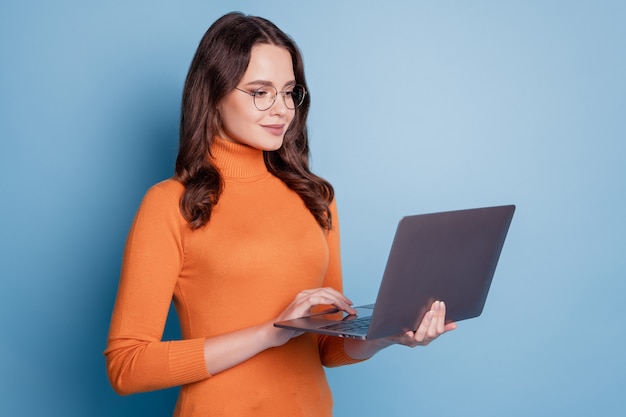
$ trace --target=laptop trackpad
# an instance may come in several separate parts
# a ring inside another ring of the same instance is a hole
[[[367,305],[359,306],[353,308],[358,312],[354,315],[351,315],[343,311],[332,308],[305,318],[310,323],[315,323],[315,327],[321,327],[333,322],[340,322],[351,321],[358,318],[368,317],[372,315],[374,304]]]

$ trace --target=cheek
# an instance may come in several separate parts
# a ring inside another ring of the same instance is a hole
[[[221,124],[223,129],[230,130],[236,130],[244,126],[248,123],[254,123],[257,118],[254,112],[244,106],[239,105],[235,103],[231,103],[220,107]]]

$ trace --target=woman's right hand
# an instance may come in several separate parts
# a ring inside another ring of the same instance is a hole
[[[341,293],[331,288],[318,288],[300,292],[275,320],[205,339],[204,346],[205,362],[208,373],[213,375],[235,366],[269,348],[283,345],[294,337],[298,336],[303,333],[286,329],[274,328],[274,322],[302,317],[311,314],[312,308],[318,305],[331,305],[350,314],[357,313],[351,306],[352,302]]]
[[[351,307],[353,303],[344,295],[335,289],[328,287],[305,290],[296,295],[294,299],[276,319],[276,322],[304,317],[312,314],[312,308],[319,305],[330,305],[349,314],[355,314],[356,310]],[[304,332],[295,330],[274,328],[274,346],[280,346],[287,342],[292,338],[300,335]]]

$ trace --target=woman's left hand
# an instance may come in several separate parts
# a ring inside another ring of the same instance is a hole
[[[432,305],[430,310],[427,312],[416,330],[393,336],[383,338],[367,340],[344,339],[344,349],[347,354],[354,359],[360,360],[370,358],[379,351],[395,344],[399,344],[411,347],[422,346],[426,346],[441,335],[457,328],[457,324],[453,322],[445,324],[446,309],[445,304],[441,301],[435,301]]]
[[[426,346],[441,335],[457,328],[457,324],[453,322],[445,324],[446,308],[443,301],[435,301],[432,305],[430,310],[426,313],[416,331],[410,331],[400,335],[392,336],[387,339],[394,344],[399,344],[411,347],[422,346]]]

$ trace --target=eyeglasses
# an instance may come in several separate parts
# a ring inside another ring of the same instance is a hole
[[[235,89],[244,93],[248,94],[253,97],[253,101],[256,108],[261,111],[268,110],[275,102],[278,94],[282,95],[286,107],[292,110],[298,107],[302,104],[307,93],[305,89],[302,85],[297,84],[287,88],[287,90],[279,92],[274,86],[263,86],[252,92],[235,87]]]

